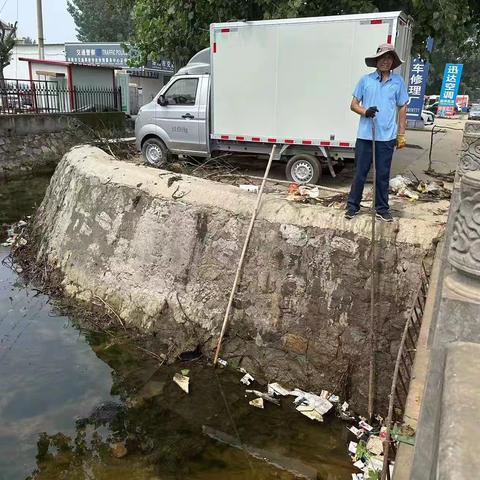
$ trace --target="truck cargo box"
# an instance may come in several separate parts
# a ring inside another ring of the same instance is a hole
[[[359,116],[350,111],[349,107],[355,85],[362,75],[373,70],[365,66],[364,57],[373,55],[380,43],[393,43],[404,64],[395,71],[406,78],[409,68],[412,22],[406,15],[399,12],[339,16],[212,24],[210,29],[212,89],[212,121],[211,138],[221,140],[330,146],[350,148],[354,146]]]

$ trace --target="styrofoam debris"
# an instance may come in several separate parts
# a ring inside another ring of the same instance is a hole
[[[350,405],[346,402],[344,402],[341,407],[342,411],[345,411],[343,412],[347,411],[347,410],[349,406]]]
[[[254,381],[254,377],[249,374],[250,373],[245,373],[245,375],[240,379],[241,383],[242,383],[248,386]]]
[[[218,362],[221,366],[226,367],[228,363],[227,361],[220,358],[219,357]]]
[[[328,400],[312,393],[304,392],[296,388],[293,392],[297,395],[294,401],[296,405],[302,404],[306,404],[318,411],[319,414],[323,415],[329,411],[333,406]]]
[[[363,461],[361,460],[359,460],[354,463],[353,462],[353,466],[355,466],[355,467],[360,469],[361,471],[365,466],[365,465]]]
[[[330,402],[334,403],[338,403],[340,400],[339,396],[335,395],[331,395],[328,399]]]
[[[189,377],[183,375],[179,373],[176,373],[173,378],[173,380],[182,390],[188,394],[189,392]]]
[[[370,452],[375,455],[380,455],[383,451],[383,443],[382,439],[378,436],[374,435],[371,435],[368,439],[366,446],[366,449]]]
[[[353,473],[352,476],[352,480],[364,480],[364,475],[359,473],[360,474],[357,474]]]
[[[291,394],[291,392],[290,391],[286,389],[278,383],[274,382],[275,383],[269,383],[268,386],[268,394],[271,395],[275,395],[286,396]]]
[[[323,422],[323,416],[314,408],[308,405],[298,405],[296,408],[299,412],[311,419],[316,421]]]
[[[355,455],[357,449],[358,443],[356,442],[351,441],[349,444],[348,449],[349,452]]]
[[[326,390],[322,390],[320,394],[320,398],[327,399],[327,401],[330,395],[328,391]]]
[[[257,408],[264,409],[264,402],[263,398],[259,397],[260,398],[256,398],[250,401],[249,404]]]

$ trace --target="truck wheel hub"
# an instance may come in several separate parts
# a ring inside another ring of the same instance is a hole
[[[152,144],[147,147],[146,152],[146,156],[149,162],[156,165],[157,164],[161,162],[163,155],[161,148],[154,144]]]
[[[292,177],[299,183],[307,183],[313,176],[313,167],[309,162],[305,161],[296,162],[292,169]]]

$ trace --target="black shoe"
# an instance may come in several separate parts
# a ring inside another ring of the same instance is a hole
[[[345,213],[345,218],[350,220],[351,219],[355,216],[358,215],[359,211],[358,210],[356,211],[352,209],[348,208]]]
[[[393,218],[389,211],[385,211],[387,212],[377,212],[375,217],[385,222],[393,222]]]

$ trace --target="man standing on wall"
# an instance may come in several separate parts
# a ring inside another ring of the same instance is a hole
[[[376,217],[387,222],[392,222],[393,218],[389,210],[388,195],[391,163],[395,147],[399,149],[404,147],[406,143],[405,135],[407,103],[409,99],[403,78],[392,71],[403,63],[391,44],[382,44],[378,48],[375,56],[365,58],[366,66],[376,68],[375,72],[362,76],[354,91],[350,109],[361,116],[357,136],[355,152],[355,174],[348,199],[345,217],[350,220],[359,213],[365,182],[372,163],[372,122],[375,122],[376,184],[376,196],[375,201]],[[399,124],[397,130],[397,110]]]

